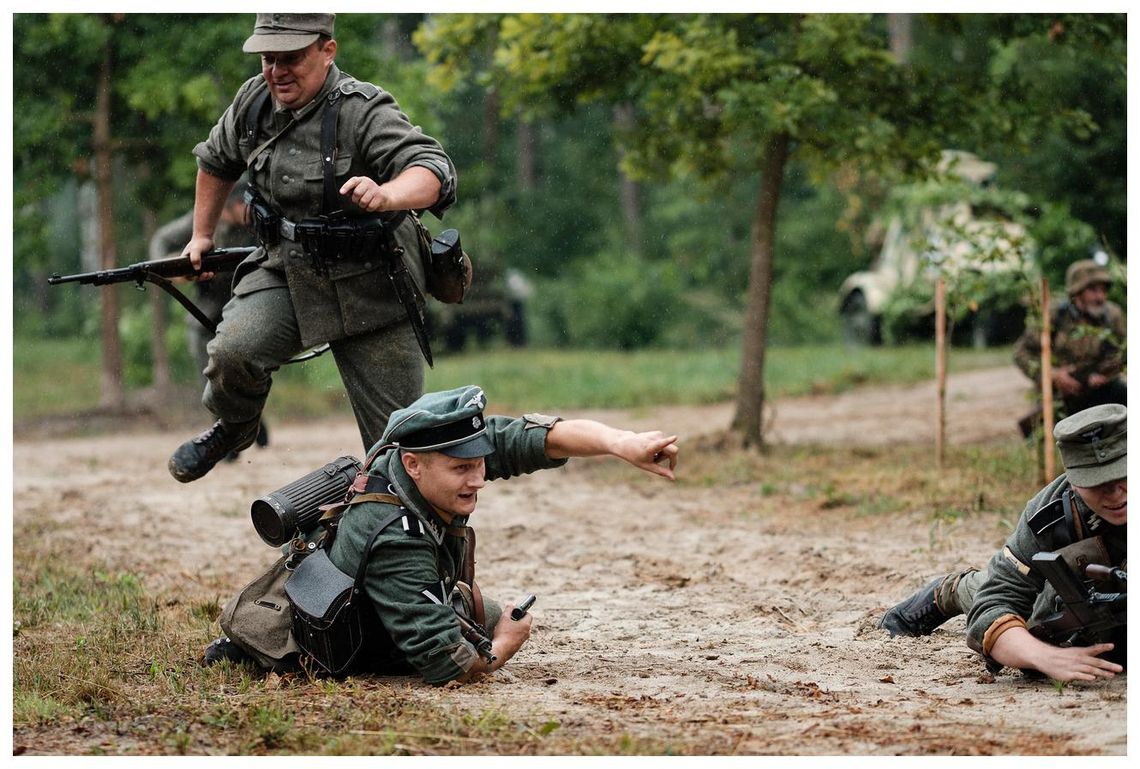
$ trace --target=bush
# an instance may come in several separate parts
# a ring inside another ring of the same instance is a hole
[[[647,347],[679,347],[689,345],[719,345],[736,333],[739,322],[738,314],[726,311],[723,301],[708,292],[688,292],[673,264],[604,252],[592,259],[581,262],[573,278],[542,283],[537,293],[544,301],[533,303],[535,318],[534,336],[537,344],[584,348],[629,350]]]

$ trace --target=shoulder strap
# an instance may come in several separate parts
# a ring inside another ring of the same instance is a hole
[[[1061,496],[1034,512],[1028,519],[1028,524],[1035,535],[1041,536],[1046,530],[1050,530],[1054,547],[1061,548],[1085,537],[1084,527],[1079,511],[1074,505],[1071,491],[1066,490]]]
[[[255,141],[258,130],[259,119],[265,107],[268,103],[270,94],[268,86],[266,85],[250,102],[247,107],[244,118],[244,132],[247,140],[251,142]]]
[[[346,76],[327,94],[328,103],[325,107],[322,117],[321,140],[321,155],[323,174],[323,187],[322,214],[327,217],[335,216],[342,213],[339,186],[336,182],[335,171],[337,127],[340,110],[347,95],[359,95],[366,99],[371,99],[379,93],[379,89],[374,85]]]
[[[255,141],[258,131],[259,119],[269,101],[269,90],[267,85],[264,90],[258,93],[251,101],[246,111],[244,132],[249,141]],[[252,165],[255,158],[266,148],[275,142],[297,124],[297,119],[291,118],[289,123],[256,147],[246,158],[247,169]]]
[[[344,100],[340,88],[334,88],[329,94],[322,118],[321,137],[321,155],[323,174],[323,186],[322,215],[331,216],[341,213],[339,190],[335,176],[336,145],[337,127],[339,112]]]

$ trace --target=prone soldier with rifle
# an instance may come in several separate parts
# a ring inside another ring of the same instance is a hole
[[[273,568],[247,586],[223,609],[220,623],[225,634],[204,651],[204,664],[249,661],[267,669],[284,670],[300,665],[336,676],[368,671],[391,674],[417,673],[432,684],[472,680],[503,666],[530,636],[532,595],[508,612],[482,594],[474,578],[475,534],[468,524],[486,482],[564,465],[570,457],[613,455],[650,474],[673,480],[678,456],[677,438],[657,431],[631,432],[586,419],[570,420],[530,413],[519,418],[484,416],[485,394],[477,385],[426,395],[392,415],[386,432],[361,464],[346,456],[255,502],[251,513],[258,532],[269,545],[290,544]]]
[[[1060,421],[1053,431],[1066,471],[1029,501],[1012,534],[983,571],[971,568],[939,577],[885,613],[877,625],[895,636],[928,635],[952,617],[967,614],[967,644],[982,655],[991,672],[1007,666],[1040,673],[1059,681],[1107,679],[1123,671],[1126,662],[1127,460],[1127,408],[1117,403],[1088,408]]]
[[[209,429],[176,449],[167,466],[175,479],[188,483],[208,473],[219,460],[252,444],[275,370],[301,351],[327,342],[335,359],[366,449],[380,438],[391,412],[408,404],[423,392],[423,357],[432,363],[422,317],[425,290],[446,301],[458,301],[470,280],[470,264],[453,236],[454,249],[435,248],[417,213],[428,210],[438,217],[455,201],[455,167],[438,142],[413,126],[388,92],[341,72],[336,65],[335,14],[257,14],[253,34],[244,42],[243,51],[260,55],[261,73],[247,80],[205,140],[193,149],[198,162],[193,234],[183,253],[206,279],[209,272],[200,261],[213,248],[215,229],[227,194],[244,173],[249,182],[248,201],[259,246],[236,270],[233,293],[210,345],[203,403],[218,419]],[[452,297],[438,288],[440,281],[459,287]]]

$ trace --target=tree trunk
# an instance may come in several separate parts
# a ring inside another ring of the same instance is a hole
[[[890,49],[900,63],[907,63],[913,46],[913,14],[887,14],[889,33]]]
[[[641,189],[638,183],[628,178],[619,165],[618,169],[620,200],[623,217],[626,248],[633,253],[641,253]],[[626,102],[614,106],[614,121],[619,135],[628,133],[634,125],[634,109],[631,103]]]
[[[500,100],[498,88],[492,87],[487,90],[483,110],[483,143],[482,158],[487,170],[497,168],[498,160],[500,133]]]
[[[93,129],[93,138],[100,238],[101,265],[108,270],[117,266],[113,208],[113,157],[111,133],[111,81],[112,59],[111,47],[109,42],[104,50],[98,78]],[[122,352],[118,329],[119,314],[119,293],[117,285],[102,286],[102,343],[101,406],[120,411],[125,405]]]
[[[536,173],[534,125],[521,117],[517,129],[517,181],[520,190],[524,195],[533,192],[537,184]]]
[[[786,134],[777,134],[771,138],[765,150],[758,201],[751,231],[751,266],[742,343],[742,352],[735,413],[731,427],[742,433],[745,446],[763,446],[764,368],[772,281],[776,218],[783,177],[789,153],[789,140]]]

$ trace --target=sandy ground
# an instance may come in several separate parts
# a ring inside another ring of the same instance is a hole
[[[440,690],[407,681],[408,698],[459,698],[476,710],[491,705],[521,716],[550,718],[569,730],[669,739],[699,753],[849,755],[918,754],[1126,754],[1126,678],[1057,689],[1007,670],[993,678],[966,647],[960,617],[926,638],[890,640],[872,624],[883,610],[935,575],[961,564],[984,564],[998,543],[993,534],[962,527],[933,550],[927,544],[928,521],[915,514],[852,517],[842,526],[795,511],[767,511],[754,483],[714,488],[656,482],[582,460],[565,468],[492,485],[482,493],[477,519],[480,581],[485,593],[511,601],[531,591],[539,595],[533,639],[505,669],[481,684]],[[184,430],[36,440],[17,437],[14,447],[14,514],[16,530],[34,518],[63,538],[106,532],[92,552],[118,568],[139,571],[152,591],[224,599],[274,559],[248,523],[249,502],[340,455],[360,453],[354,424],[341,422],[275,426],[272,446],[217,468],[206,480],[182,486],[167,476],[163,459],[185,437]],[[933,384],[777,401],[770,416],[769,438],[780,444],[934,444]],[[948,392],[948,440],[953,446],[1014,436],[1014,418],[1025,410],[1025,381],[1012,367],[952,376]],[[726,429],[733,410],[727,406],[581,413],[624,427],[675,431],[687,442]],[[60,504],[59,477],[64,469],[71,480]]]

